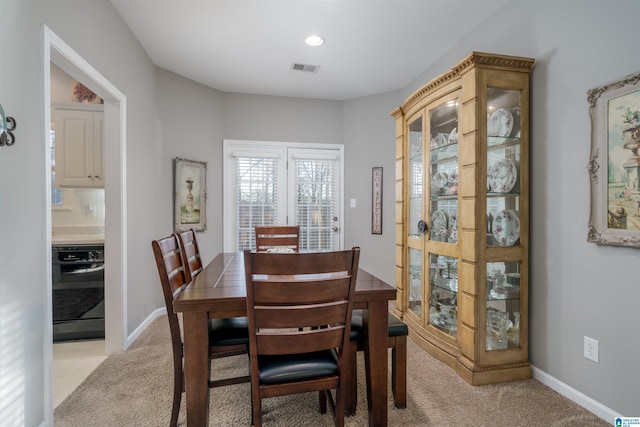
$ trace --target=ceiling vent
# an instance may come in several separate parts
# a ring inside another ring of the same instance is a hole
[[[297,63],[293,63],[291,68],[292,70],[308,72],[317,72],[320,66],[318,65],[303,64]]]

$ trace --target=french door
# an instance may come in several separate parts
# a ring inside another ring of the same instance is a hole
[[[343,211],[342,194],[343,149],[341,145],[329,144],[304,144],[224,140],[224,251],[236,251],[255,248],[254,226],[259,225],[301,225],[300,251],[338,250],[342,248],[342,216]]]

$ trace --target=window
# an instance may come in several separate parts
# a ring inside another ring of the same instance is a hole
[[[224,144],[224,174],[225,178],[224,193],[224,251],[235,251],[255,248],[254,226],[259,225],[301,225],[300,249],[309,251],[336,250],[341,248],[342,236],[342,200],[341,196],[342,182],[342,146],[325,144],[301,144],[227,140]]]
[[[50,131],[50,142],[51,164],[51,203],[53,207],[61,207],[63,203],[62,190],[55,187],[55,130],[52,128]]]

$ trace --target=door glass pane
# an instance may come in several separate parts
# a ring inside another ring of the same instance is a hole
[[[429,322],[438,329],[454,337],[457,337],[457,304],[458,282],[458,262],[457,258],[448,257],[435,254],[430,254],[429,258],[430,262],[429,315]]]
[[[294,178],[293,189],[294,213],[293,224],[300,225],[300,251],[311,251],[337,250],[336,244],[336,237],[338,233],[338,209],[336,173],[337,164],[336,159],[323,159],[301,158],[293,157]]]
[[[235,203],[236,209],[235,221],[236,231],[236,250],[255,249],[255,243],[254,226],[259,225],[272,225],[277,224],[278,214],[278,170],[281,162],[280,158],[236,157],[235,180],[235,189],[234,193],[236,197]]]
[[[430,171],[430,240],[442,242],[457,243],[458,239],[458,108],[458,103],[455,98],[430,111],[430,149],[429,153]]]
[[[487,133],[487,246],[511,246],[519,244],[520,226],[520,167],[521,157],[520,134],[520,91],[488,88],[487,92],[488,104]]]
[[[418,316],[420,316],[422,312],[422,252],[414,249],[409,249],[409,275],[408,279],[409,283],[409,309]]]
[[[486,350],[498,350],[519,347],[520,339],[520,262],[494,262],[487,263],[486,330]]]
[[[408,187],[409,209],[408,232],[411,237],[420,238],[421,236],[418,227],[418,223],[423,217],[423,156],[422,133],[422,118],[420,117],[409,125],[409,183]]]

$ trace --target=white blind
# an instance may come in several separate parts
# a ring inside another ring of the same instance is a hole
[[[234,185],[235,205],[236,209],[235,214],[236,246],[237,250],[251,249],[255,251],[255,241],[254,226],[259,225],[270,225],[277,224],[279,200],[278,175],[279,168],[282,167],[282,160],[276,156],[270,155],[261,156],[242,153],[234,153],[235,165],[235,181]]]
[[[294,209],[295,217],[293,223],[301,226],[300,239],[300,251],[311,251],[336,250],[334,243],[338,234],[333,228],[338,226],[338,209],[336,173],[336,158],[331,159],[305,158],[307,156],[296,156],[292,158],[294,170]]]

